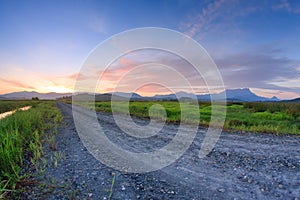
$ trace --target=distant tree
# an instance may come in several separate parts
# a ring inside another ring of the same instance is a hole
[[[39,98],[37,97],[32,97],[32,100],[39,100]]]

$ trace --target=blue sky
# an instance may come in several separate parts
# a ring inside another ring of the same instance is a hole
[[[300,95],[300,1],[237,1],[233,0],[199,1],[180,0],[154,1],[33,1],[18,1],[0,0],[0,82],[1,86],[0,93],[35,90],[41,92],[65,92],[72,91],[74,80],[83,62],[93,48],[104,40],[117,33],[134,28],[151,26],[168,28],[179,31],[188,35],[197,41],[205,48],[215,61],[223,77],[226,88],[233,88],[248,87],[258,94],[265,96],[271,96],[275,95],[281,98],[293,98]]]

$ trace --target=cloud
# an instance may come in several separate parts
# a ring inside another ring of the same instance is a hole
[[[203,8],[201,12],[198,14],[190,17],[190,20],[187,22],[181,22],[180,27],[180,29],[183,29],[185,34],[189,35],[191,37],[195,36],[200,30],[204,36],[205,32],[211,31],[213,28],[212,24],[220,15],[218,11],[222,6],[225,2],[224,0],[220,0],[209,4],[206,8]]]
[[[249,37],[249,27],[245,28],[245,21],[247,24],[251,23],[252,15],[259,16],[262,14],[267,17],[270,12],[278,11],[282,11],[296,14],[300,12],[300,3],[297,1],[289,1],[285,0],[277,2],[260,1],[214,0],[199,8],[197,13],[191,14],[188,18],[181,21],[179,27],[183,32],[198,41],[205,40],[207,42],[207,47],[212,53],[212,55],[223,77],[225,87],[230,88],[248,87],[275,90],[288,92],[289,95],[297,93],[300,95],[299,81],[300,73],[299,69],[300,61],[285,56],[286,52],[282,49],[278,47],[278,43],[265,44],[260,46],[245,46],[246,40],[240,40],[244,37]],[[251,48],[251,50],[245,50],[245,48]],[[250,35],[255,37],[255,33]],[[241,47],[244,48],[241,53]],[[185,73],[193,73],[190,71]],[[259,39],[257,43],[261,42]]]
[[[185,26],[187,29],[185,33],[186,34],[192,37],[200,30],[205,28],[208,29],[210,28],[210,23],[211,25],[212,21],[216,19],[218,15],[217,12],[218,10],[224,2],[223,0],[219,0],[221,1],[216,1],[208,5],[207,8],[203,8],[201,13],[192,17],[191,21],[190,21],[186,23],[182,23],[182,26]]]
[[[72,80],[84,80],[88,79],[88,77],[80,73],[74,73],[76,74],[72,74],[65,77]]]
[[[2,86],[2,87],[9,88],[15,88],[26,89],[30,89],[34,90],[36,88],[30,85],[24,84],[18,81],[13,80],[9,80],[2,78],[0,78],[0,82]],[[2,91],[1,92],[2,94]]]
[[[172,90],[169,88],[167,88],[161,85],[157,84],[147,84],[137,89],[136,93],[138,93],[144,96],[153,96],[155,94],[168,94],[172,93]]]
[[[99,71],[98,74],[101,75],[102,80],[108,81],[114,83],[118,82],[119,78],[120,79],[127,73],[135,67],[139,65],[141,63],[137,62],[128,60],[130,59],[125,58],[121,58],[116,61],[118,63],[115,63],[110,67],[103,71],[104,70]]]
[[[154,50],[143,50],[139,51],[133,52],[122,57],[115,61],[109,68],[104,71],[97,71],[101,75],[100,90],[107,92],[109,87],[111,89],[118,85],[118,89],[126,92],[132,92],[132,88],[142,86],[146,83],[162,83],[174,91],[185,91],[192,92],[192,88],[197,93],[207,93],[207,88],[205,83],[201,76],[198,72],[192,65],[182,58],[171,53],[158,50],[152,51]],[[153,85],[141,88],[147,93],[155,91],[158,93],[164,93],[165,91],[158,88],[152,89]],[[186,86],[186,81],[190,82],[193,87]]]
[[[282,52],[281,49],[264,46],[262,47],[258,47],[256,52],[255,50],[229,55],[225,55],[221,58],[216,58],[215,61],[220,70],[224,80],[226,87],[249,87],[267,89],[271,89],[288,91],[300,93],[299,88],[297,83],[299,83],[300,71],[296,69],[300,62],[299,60],[294,60],[283,56],[278,52]],[[282,83],[289,80],[296,80],[294,81],[289,81],[289,83],[284,84]],[[261,49],[266,49],[266,51],[261,51]]]
[[[269,83],[272,84],[276,86],[283,87],[285,87],[293,89],[300,91],[300,78],[292,78],[294,79],[286,78],[281,78],[273,81]]]
[[[188,20],[185,20],[180,23],[179,28],[181,30],[190,37],[195,37],[198,41],[202,39],[208,35],[215,32],[220,33],[227,33],[240,32],[241,30],[236,26],[235,20],[243,16],[247,15],[260,9],[257,5],[253,5],[241,6],[241,2],[234,0],[217,0],[208,4],[207,6],[203,7],[201,11],[197,14],[190,16]]]
[[[274,96],[278,97],[280,99],[291,99],[296,98],[300,95],[294,92],[290,92],[278,90],[263,89],[259,88],[251,88],[251,92],[252,91],[256,94],[260,96],[271,98]]]
[[[296,14],[300,13],[300,4],[296,5],[291,5],[291,3],[289,1],[285,0],[281,2],[272,6],[272,10],[277,11],[286,11],[290,13],[294,13]],[[294,3],[299,3],[299,1],[295,1]]]
[[[215,34],[219,37],[224,34],[239,34],[243,33],[244,29],[241,29],[239,25],[241,22],[241,18],[246,17],[256,12],[282,11],[286,11],[290,13],[299,14],[300,12],[300,1],[293,1],[283,0],[278,3],[276,2],[270,6],[270,2],[266,1],[249,1],[227,0],[215,0],[205,5],[199,9],[198,13],[190,15],[188,19],[182,20],[179,24],[179,29],[189,36],[194,38],[199,41],[207,37],[211,34]],[[227,37],[231,35],[227,35]]]
[[[2,86],[0,93],[6,93],[18,91],[34,91],[46,93],[47,92],[69,92],[73,91],[73,87],[75,79],[77,75],[77,74],[68,75],[64,76],[58,76],[48,75],[27,71],[26,72],[26,76],[24,76],[25,72],[21,71],[22,73],[15,74],[10,76],[5,79],[4,78],[0,78],[0,83]],[[16,79],[20,80],[21,81],[16,81]]]
[[[208,93],[208,89],[206,85],[205,81],[194,67],[184,59],[169,52],[163,52],[156,50],[156,53],[148,50],[142,50],[125,55],[114,62],[104,71],[99,71],[91,73],[91,77],[79,75],[84,82],[87,79],[98,79],[102,75],[98,92],[112,92],[118,85],[118,91],[133,92],[131,88],[143,87],[138,92],[147,94],[154,93],[164,93],[167,92],[154,85],[149,85],[142,87],[147,82],[158,83],[164,83],[170,89],[177,91],[182,91],[200,93]],[[290,93],[284,93],[290,95],[296,93],[300,94],[298,77],[300,77],[300,61],[289,58],[285,56],[285,52],[275,44],[265,44],[260,46],[254,47],[250,50],[245,51],[238,53],[224,54],[214,59],[221,73],[226,88],[239,88],[243,87],[265,89],[288,92]],[[186,85],[182,84],[181,76],[185,77],[193,87],[191,88]],[[216,86],[211,86],[216,93],[221,90]],[[78,73],[67,76],[70,78],[78,77]],[[162,65],[170,66],[173,70],[163,67]],[[287,80],[295,80],[289,82],[284,84]],[[280,93],[281,96],[285,95]],[[135,67],[143,66],[139,68]]]

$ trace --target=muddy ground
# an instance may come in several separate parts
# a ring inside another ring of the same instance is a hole
[[[300,199],[300,137],[296,136],[247,133],[243,134],[231,133],[223,133],[212,151],[207,157],[200,159],[198,155],[201,142],[205,134],[206,129],[200,127],[192,145],[176,162],[158,171],[138,174],[132,173],[122,173],[103,164],[92,156],[82,143],[76,131],[72,115],[72,106],[58,102],[59,108],[63,114],[64,120],[60,126],[56,137],[57,143],[58,161],[56,166],[53,156],[53,152],[46,146],[47,158],[47,164],[45,172],[37,176],[38,186],[27,187],[27,192],[23,194],[23,199],[158,199],[296,199]],[[159,148],[168,143],[172,138],[179,125],[167,125],[158,136],[139,142],[125,135],[116,125],[111,114],[103,113],[97,113],[98,119],[111,141],[125,149],[139,152]],[[140,119],[135,119],[137,123],[146,124],[148,120]]]

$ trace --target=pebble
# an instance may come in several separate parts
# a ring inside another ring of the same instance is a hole
[[[88,196],[90,199],[93,195],[93,193],[89,193]]]
[[[154,190],[153,187],[150,187],[149,190],[151,192],[155,191]]]
[[[218,191],[224,193],[225,191],[225,189],[224,188],[220,188],[219,190],[218,188]]]
[[[125,190],[125,186],[123,184],[121,187],[122,192],[123,191]]]
[[[282,189],[283,187],[282,183],[281,185],[280,183],[278,186],[279,189]]]

